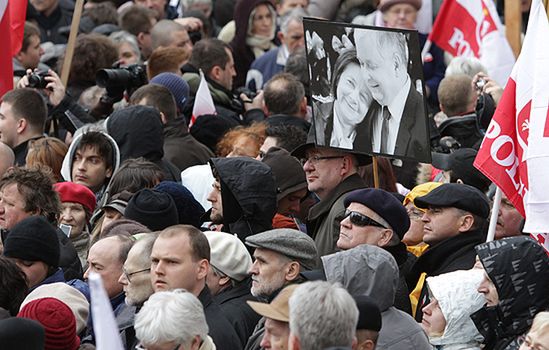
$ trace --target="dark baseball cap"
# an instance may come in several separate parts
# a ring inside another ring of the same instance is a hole
[[[453,207],[467,211],[486,219],[489,215],[490,211],[490,206],[487,197],[478,189],[470,185],[454,183],[446,183],[434,189],[425,196],[417,197],[414,200],[414,205],[419,208],[424,209],[431,207]]]
[[[451,153],[442,153],[432,152],[432,165],[440,170],[452,171],[453,175],[456,179],[461,179],[464,183],[475,187],[481,190],[487,189],[490,185],[491,181],[477,169],[472,165],[477,155],[477,150],[470,148],[460,148]]]

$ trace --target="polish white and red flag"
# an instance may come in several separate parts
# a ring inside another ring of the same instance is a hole
[[[493,0],[445,0],[437,16],[428,40],[435,43],[444,50],[455,56],[469,56],[477,57],[488,70],[487,74],[503,87],[508,79],[516,59],[505,36],[504,28],[500,20]]]
[[[544,7],[540,0],[533,0],[528,27],[521,51],[493,117],[474,163],[476,167],[496,184],[526,219],[524,231],[529,233],[549,251],[549,167],[549,117],[548,113],[549,97],[549,47],[546,42],[549,35],[549,24]]]
[[[200,72],[200,83],[196,93],[192,113],[191,120],[189,126],[189,128],[195,123],[197,118],[203,115],[208,114],[216,114],[215,106],[206,80],[201,69]]]
[[[0,97],[13,88],[13,70],[12,57],[20,51],[22,44],[25,18],[26,14],[27,0],[0,0],[0,86]]]

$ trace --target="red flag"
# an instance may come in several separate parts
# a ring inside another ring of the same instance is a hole
[[[189,129],[193,125],[198,117],[202,115],[209,114],[216,114],[216,110],[213,101],[207,82],[202,71],[200,69],[200,74],[201,80],[195,97],[191,120],[189,125]]]
[[[525,232],[549,232],[549,217],[546,210],[549,206],[549,176],[549,138],[544,136],[548,121],[549,85],[549,49],[546,44],[546,39],[549,35],[549,25],[545,10],[540,0],[533,0],[528,29],[522,49],[478,153],[474,165],[497,185],[518,210],[526,219]],[[546,235],[533,233],[532,235],[548,250],[549,244],[546,240]]]
[[[11,49],[12,45],[11,40],[11,32],[10,11],[8,5],[8,0],[0,0],[0,35],[2,46],[4,49],[2,53],[0,53],[0,97],[13,88],[13,73],[12,54]],[[6,48],[10,48],[10,50],[6,50]]]
[[[22,45],[24,30],[24,26],[27,4],[27,0],[0,0],[0,29],[1,47],[9,50],[4,50],[0,55],[0,97],[13,88],[13,70],[12,57],[20,51]]]
[[[504,85],[508,78],[515,60],[509,44],[506,39],[503,27],[499,19],[493,0],[445,0],[438,14],[428,39],[436,44],[444,50],[455,56],[473,56],[479,58],[487,69],[490,76],[500,84]]]

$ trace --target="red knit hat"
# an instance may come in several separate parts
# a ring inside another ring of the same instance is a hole
[[[34,300],[24,306],[16,316],[19,317],[32,319],[39,322],[45,328],[45,350],[77,350],[80,344],[80,340],[76,333],[76,323],[74,315],[69,307],[65,304],[57,299],[48,297]]]
[[[70,182],[62,182],[54,184],[54,189],[59,193],[61,202],[68,202],[77,203],[82,204],[91,215],[95,209],[96,203],[96,199],[94,193],[90,189],[85,186],[76,183]]]

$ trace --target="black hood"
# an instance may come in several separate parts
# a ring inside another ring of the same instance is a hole
[[[107,130],[119,146],[121,162],[127,159],[142,157],[152,162],[157,163],[162,159],[164,154],[163,149],[164,137],[160,114],[155,108],[147,106],[135,105],[113,112],[107,122]]]
[[[534,317],[538,312],[546,310],[549,306],[549,258],[542,247],[531,238],[522,236],[503,239],[481,244],[475,248],[486,272],[495,285],[499,298],[499,302],[496,306],[490,307],[486,306],[471,316],[477,327],[485,339],[486,349],[494,348],[498,344],[512,343],[519,336],[525,333],[531,325]]]
[[[221,189],[223,208],[223,217],[225,224],[229,224],[230,232],[238,234],[241,240],[250,235],[272,229],[272,219],[275,214],[277,205],[275,180],[270,167],[260,161],[246,157],[236,157],[232,158],[214,158],[210,160],[214,174],[219,177]]]

